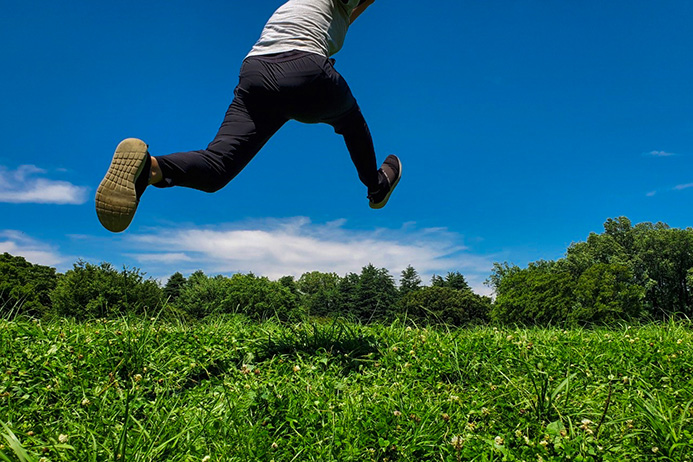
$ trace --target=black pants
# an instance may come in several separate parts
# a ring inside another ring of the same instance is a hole
[[[348,150],[362,182],[372,191],[378,189],[379,179],[372,137],[360,109],[345,80],[333,67],[333,61],[320,55],[302,52],[290,52],[276,55],[246,58],[241,68],[239,82],[234,92],[235,97],[215,138],[205,150],[178,153],[157,157],[164,179],[156,187],[184,186],[212,193],[222,188],[242,170],[276,132],[291,119],[306,123],[327,123],[334,127],[336,133],[343,135]]]

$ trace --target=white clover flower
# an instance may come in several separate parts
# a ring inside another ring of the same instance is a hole
[[[580,427],[583,430],[588,430],[590,425],[593,423],[591,420],[587,419],[582,419]]]
[[[63,444],[68,442],[69,440],[69,436],[65,434],[60,434],[58,438],[58,441]]]
[[[293,372],[299,372],[301,369],[299,365],[295,365],[294,367],[293,365]]]
[[[504,438],[503,438],[500,436],[496,436],[494,439],[494,443],[499,446],[502,446],[504,443]]]
[[[208,461],[212,458],[208,455],[207,455],[202,458],[201,462],[210,462]]]
[[[87,406],[91,404],[90,400],[88,398],[84,398],[81,403],[82,406]]]

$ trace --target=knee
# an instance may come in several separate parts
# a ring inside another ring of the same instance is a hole
[[[332,122],[332,126],[337,134],[342,135],[359,131],[363,131],[367,124],[357,104],[351,110]]]

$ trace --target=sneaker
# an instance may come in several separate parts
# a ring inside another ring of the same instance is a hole
[[[130,138],[122,141],[117,147],[111,164],[96,193],[95,202],[98,219],[105,228],[113,232],[122,232],[131,224],[141,196],[148,185],[151,166],[151,158],[147,150],[148,146],[140,139]]]
[[[378,190],[373,192],[369,192],[368,196],[369,202],[369,206],[374,209],[379,209],[384,207],[387,203],[393,191],[400,180],[402,173],[402,164],[398,157],[394,155],[389,155],[385,160],[379,170],[379,175],[381,179],[381,184]]]

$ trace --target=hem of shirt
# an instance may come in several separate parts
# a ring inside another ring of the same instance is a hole
[[[318,55],[327,58],[327,54],[322,50],[318,50],[313,48],[304,47],[289,47],[285,48],[273,48],[265,50],[260,49],[258,50],[252,49],[246,56],[246,58],[252,57],[259,58],[265,58],[270,57],[271,60],[272,58],[281,55],[287,55],[295,53],[305,53]]]

